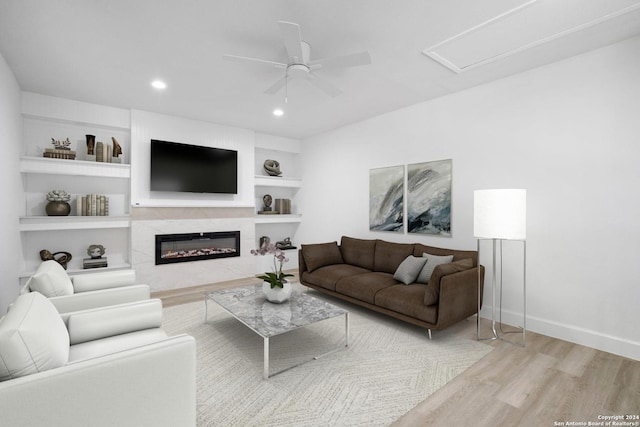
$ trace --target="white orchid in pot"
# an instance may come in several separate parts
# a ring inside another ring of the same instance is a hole
[[[270,302],[281,303],[287,301],[291,293],[291,284],[285,279],[288,277],[293,277],[293,274],[284,273],[282,270],[285,263],[289,261],[283,250],[278,248],[272,244],[264,244],[258,249],[252,249],[251,252],[254,255],[265,255],[269,254],[273,255],[273,271],[257,276],[258,278],[263,280],[263,291],[266,297]]]

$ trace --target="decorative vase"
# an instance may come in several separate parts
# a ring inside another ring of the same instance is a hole
[[[283,288],[277,287],[271,288],[271,284],[265,281],[263,284],[263,292],[268,302],[270,302],[279,304],[287,301],[290,297],[292,290],[291,284],[287,281],[283,281]]]
[[[45,208],[47,215],[52,216],[65,216],[69,215],[71,210],[71,206],[67,202],[59,201],[51,201],[47,203],[46,208]]]

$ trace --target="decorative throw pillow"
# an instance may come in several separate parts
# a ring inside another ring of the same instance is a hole
[[[424,266],[420,272],[416,281],[420,283],[428,284],[434,269],[438,265],[452,262],[453,258],[453,255],[441,256],[434,255],[426,253],[423,253],[423,257],[427,259]]]
[[[417,257],[410,255],[404,259],[398,267],[394,274],[394,279],[408,285],[415,282],[418,275],[424,266],[427,261],[427,259],[423,257]]]
[[[0,321],[0,382],[11,379],[63,366],[68,360],[70,342],[68,333],[64,323],[57,310],[49,300],[38,292],[31,292],[18,297],[6,315]]]
[[[303,258],[308,271],[311,272],[319,268],[327,265],[340,264],[344,263],[341,253],[336,241],[328,243],[301,245]]]
[[[57,296],[70,295],[74,293],[73,285],[67,273],[59,263],[53,260],[48,260],[41,263],[33,276],[29,279],[28,284],[30,290],[41,293],[48,298]]]
[[[437,265],[434,269],[425,292],[424,302],[426,306],[436,304],[439,300],[440,281],[442,277],[458,272],[473,268],[473,261],[470,257],[465,259],[459,260],[454,262]]]

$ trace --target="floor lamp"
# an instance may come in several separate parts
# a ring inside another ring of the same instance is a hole
[[[502,338],[496,329],[496,300],[497,266],[498,250],[500,261],[499,269],[500,273],[500,331],[502,335],[510,333],[522,333],[522,344],[524,348],[526,341],[526,189],[491,189],[489,190],[475,190],[474,195],[474,235],[477,239],[478,259],[480,255],[480,241],[485,240],[491,240],[493,249],[492,260],[492,330],[493,336],[486,338],[480,338],[480,318],[479,314],[481,306],[480,268],[478,271],[478,301],[477,340],[493,340]],[[503,274],[502,251],[502,243],[506,240],[522,241],[523,245],[523,324],[522,331],[502,331],[502,278]]]

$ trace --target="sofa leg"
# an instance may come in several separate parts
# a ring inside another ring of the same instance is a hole
[[[428,334],[428,339],[431,340],[432,340],[432,333],[431,329],[429,329],[427,330]]]

